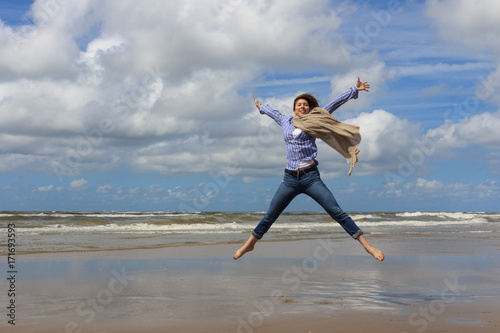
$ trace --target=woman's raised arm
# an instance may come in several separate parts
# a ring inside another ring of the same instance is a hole
[[[368,92],[370,86],[367,81],[362,83],[358,75],[355,85],[350,88],[346,91],[336,97],[323,108],[332,113],[338,108],[345,103],[351,99],[357,99],[359,91],[363,91],[363,90]]]

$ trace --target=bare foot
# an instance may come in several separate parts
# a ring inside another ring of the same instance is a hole
[[[248,246],[245,244],[244,246],[237,250],[235,255],[234,255],[233,259],[236,260],[241,257],[246,253],[252,251],[254,248],[254,246]]]
[[[245,244],[241,248],[237,250],[235,255],[234,255],[233,259],[236,260],[242,256],[246,253],[252,251],[254,248],[254,246],[258,240],[259,239],[252,235],[251,235]]]
[[[384,259],[384,254],[379,250],[369,244],[364,235],[365,234],[361,234],[357,239],[367,252],[371,254],[374,258],[380,261],[383,261]]]
[[[384,254],[379,250],[375,248],[370,246],[369,248],[366,248],[366,251],[371,254],[374,258],[382,262],[384,259]]]

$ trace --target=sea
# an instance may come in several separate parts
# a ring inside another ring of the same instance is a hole
[[[77,252],[158,248],[178,246],[239,243],[244,242],[263,216],[265,212],[92,212],[70,211],[0,211],[0,255],[6,255],[8,247],[8,239],[15,239],[17,254],[65,252]],[[484,234],[500,232],[500,212],[348,212],[365,234],[377,237],[389,237],[409,235],[433,235],[449,233]],[[276,241],[314,239],[325,237],[349,237],[342,228],[324,212],[284,212],[265,236],[264,240]]]

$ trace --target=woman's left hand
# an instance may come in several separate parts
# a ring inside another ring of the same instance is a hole
[[[359,76],[357,76],[357,79],[356,86],[358,90],[359,91],[363,91],[363,90],[368,92],[370,88],[370,84],[369,86],[368,82],[361,82]]]
[[[260,103],[254,98],[253,100],[257,108],[260,110],[261,104],[262,103]]]

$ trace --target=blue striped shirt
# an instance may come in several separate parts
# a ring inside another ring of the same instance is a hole
[[[315,160],[317,153],[316,139],[310,136],[306,133],[302,131],[298,136],[294,137],[292,134],[295,128],[292,122],[293,116],[284,115],[272,108],[267,104],[262,104],[259,113],[268,115],[278,123],[283,129],[283,135],[286,146],[286,168],[290,170],[297,170],[299,167],[299,162],[302,160]],[[341,94],[331,101],[323,108],[332,113],[338,108],[352,98],[357,99],[358,93],[356,86],[352,86],[349,90]]]

